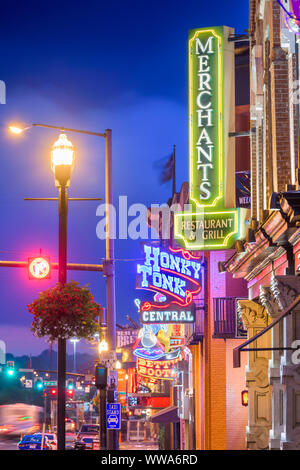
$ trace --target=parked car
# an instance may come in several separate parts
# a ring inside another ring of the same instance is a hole
[[[71,419],[70,418],[66,418],[65,421],[65,428],[66,432],[75,432],[76,430],[76,426],[75,422]]]
[[[43,435],[46,436],[48,440],[51,447],[51,450],[57,450],[57,435],[55,433],[51,433],[47,432]],[[33,435],[37,435],[42,436],[42,433],[36,433]]]
[[[43,446],[42,445],[42,434],[35,434],[31,435],[24,435],[21,440],[18,444],[18,449],[21,450],[52,450],[52,448],[49,440],[46,435],[44,435]]]
[[[98,438],[99,436],[100,426],[97,424],[83,424],[80,430],[77,434],[75,438],[74,445],[74,449],[79,450],[92,449],[93,445],[93,439]]]

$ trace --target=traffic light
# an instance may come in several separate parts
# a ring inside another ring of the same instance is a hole
[[[70,390],[74,390],[74,384],[73,379],[69,379],[68,381],[67,379],[67,389]]]
[[[15,374],[14,361],[7,361],[6,366],[6,372],[9,377],[13,377]]]
[[[66,394],[67,392],[67,396],[70,400],[71,399],[74,397],[74,389],[67,389]]]
[[[52,388],[51,387],[50,392],[49,394],[51,398],[56,398],[57,396],[57,390],[56,388]]]
[[[50,258],[46,257],[38,256],[39,257],[34,257],[28,258],[28,273],[29,279],[36,279],[40,280],[45,279],[49,279],[51,276]]]
[[[97,364],[95,368],[95,384],[98,389],[105,389],[107,385],[107,369],[104,365],[100,364]]]
[[[44,386],[43,379],[39,377],[35,380],[35,385],[36,389],[40,391],[44,390]]]
[[[7,367],[7,375],[11,377],[15,375],[15,372],[13,368],[9,367],[8,369]]]

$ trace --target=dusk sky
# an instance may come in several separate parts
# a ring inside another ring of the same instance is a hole
[[[7,125],[13,122],[32,123],[36,122],[101,132],[108,128],[112,128],[113,154],[114,199],[117,207],[119,194],[128,196],[128,204],[141,203],[148,205],[166,202],[171,194],[171,183],[160,186],[157,171],[152,167],[155,161],[171,153],[173,144],[176,144],[177,168],[177,191],[188,176],[188,141],[187,112],[188,98],[187,75],[187,46],[188,30],[198,27],[224,25],[235,27],[238,34],[248,28],[248,3],[240,0],[222,0],[156,1],[146,2],[113,0],[106,2],[86,0],[82,3],[54,0],[50,2],[31,1],[23,2],[12,0],[1,4],[1,29],[0,80],[5,81],[7,89],[6,104],[0,106],[0,143],[1,147],[0,170],[1,179],[0,194],[1,227],[0,234],[0,260],[24,260],[39,253],[39,249],[53,260],[57,260],[58,236],[57,204],[53,202],[24,202],[24,197],[57,197],[57,192],[50,166],[50,148],[58,136],[58,132],[37,128],[27,131],[23,136],[13,137],[6,132]],[[45,342],[34,338],[29,330],[31,319],[26,307],[42,290],[55,284],[57,279],[56,271],[48,282],[29,281],[25,269],[0,268],[1,309],[0,314],[0,338],[6,341],[8,351],[16,354],[31,353],[36,354],[45,348]],[[71,180],[69,195],[75,197],[104,197],[104,139],[70,134],[67,136],[77,148],[76,161]],[[96,226],[99,219],[96,215],[97,202],[69,202],[68,262],[100,263],[105,254],[105,242],[96,238]],[[117,318],[119,323],[126,323],[126,313],[137,319],[135,280],[135,260],[140,257],[140,240],[117,240],[115,248],[116,271]],[[105,284],[101,274],[68,272],[68,278],[84,284],[88,283],[96,300],[105,307]]]

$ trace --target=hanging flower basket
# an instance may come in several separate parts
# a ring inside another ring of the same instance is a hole
[[[83,338],[87,340],[91,340],[93,336],[98,330],[98,324],[96,320],[100,313],[100,305],[95,302],[91,293],[87,287],[80,287],[77,282],[71,281],[63,286],[59,283],[54,287],[40,293],[38,298],[28,305],[29,312],[34,316],[31,329],[36,337],[48,337],[48,341],[56,341],[58,338],[67,339],[74,337]]]

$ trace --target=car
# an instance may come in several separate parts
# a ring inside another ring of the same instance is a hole
[[[76,427],[75,423],[72,419],[68,418],[66,418],[65,421],[65,428],[66,432],[74,432],[76,431]]]
[[[98,438],[99,436],[100,427],[99,424],[82,424],[80,431],[77,434],[75,438],[74,445],[74,449],[92,449],[93,445],[93,439]]]
[[[54,433],[49,432],[45,432],[44,434],[47,438],[51,447],[51,450],[57,450],[57,435]],[[42,433],[36,433],[33,435],[37,435],[42,436]]]
[[[21,450],[52,450],[50,442],[47,437],[48,436],[44,435],[43,446],[42,443],[42,434],[34,434],[30,435],[24,435],[21,440],[18,444],[18,449]]]

